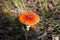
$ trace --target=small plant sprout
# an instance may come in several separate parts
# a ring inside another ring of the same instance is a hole
[[[27,29],[26,27],[26,30],[29,31],[29,27],[30,29],[31,25],[33,25],[37,24],[40,20],[39,16],[35,13],[31,12],[26,12],[19,15],[19,21],[25,25],[26,25]]]

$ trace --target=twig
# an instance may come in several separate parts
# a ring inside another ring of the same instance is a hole
[[[39,39],[45,36],[46,34],[47,36],[47,32],[46,31],[43,35],[38,37],[38,39]]]

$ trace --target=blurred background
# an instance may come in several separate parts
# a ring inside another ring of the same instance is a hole
[[[0,0],[0,40],[54,40],[54,38],[58,38],[55,40],[60,40],[60,0]],[[24,12],[33,12],[39,15],[40,19],[40,22],[37,24],[32,26],[32,28],[30,28],[30,29],[27,33],[26,28],[26,26],[20,23],[18,19],[19,14],[23,13]]]

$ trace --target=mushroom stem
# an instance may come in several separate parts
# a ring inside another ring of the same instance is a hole
[[[31,26],[25,26],[27,27],[26,30],[29,31],[30,27]]]

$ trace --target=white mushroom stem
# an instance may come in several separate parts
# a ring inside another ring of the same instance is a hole
[[[59,40],[59,36],[57,35],[58,36],[54,35],[56,36],[52,36],[52,40]]]
[[[31,26],[25,26],[27,27],[26,30],[29,31],[30,27]]]

